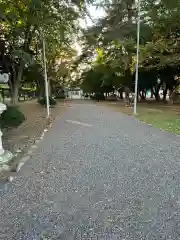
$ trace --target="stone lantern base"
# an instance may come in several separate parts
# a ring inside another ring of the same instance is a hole
[[[1,167],[1,166],[9,164],[7,163],[10,162],[12,160],[13,156],[13,155],[10,151],[6,150],[5,150],[3,154],[0,155],[0,169]]]
[[[7,150],[4,150],[2,144],[2,132],[0,128],[0,168],[3,167],[13,158],[13,154]],[[2,112],[6,110],[6,105],[2,103],[0,103],[0,114],[1,116]]]

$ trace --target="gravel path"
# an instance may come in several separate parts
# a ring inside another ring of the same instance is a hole
[[[120,114],[111,109],[91,104],[77,104],[73,103],[71,108],[60,118],[55,121],[50,132],[47,132],[36,153],[22,168],[20,174],[13,182],[3,186],[0,190],[0,240],[41,240],[45,239],[58,240],[138,240],[152,240],[176,240],[180,239],[180,158],[179,137],[165,132],[161,132],[131,118]]]

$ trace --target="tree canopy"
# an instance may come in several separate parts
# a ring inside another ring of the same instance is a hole
[[[5,72],[10,74],[10,78],[9,83],[12,95],[12,99],[16,102],[17,100],[18,90],[21,82],[28,74],[36,69],[35,74],[38,72],[42,74],[42,39],[44,39],[46,44],[46,48],[48,71],[49,78],[52,79],[59,73],[66,59],[67,63],[67,58],[71,58],[76,54],[72,46],[80,30],[79,19],[81,17],[86,13],[86,2],[82,0],[76,1],[76,0],[59,2],[59,0],[20,0],[16,1],[10,0],[0,0],[0,71]],[[64,75],[64,73],[59,75]]]
[[[84,32],[84,51],[79,61],[85,61],[91,66],[89,71],[101,73],[99,84],[102,85],[102,78],[104,85],[108,85],[115,86],[117,88],[123,87],[134,88],[134,76],[136,60],[136,52],[137,10],[137,1],[131,0],[116,1],[101,1],[99,7],[103,7],[105,11],[105,16],[97,21],[96,25],[89,28]],[[141,0],[140,23],[140,52],[139,79],[138,90],[146,90],[151,89],[157,95],[158,89],[164,86],[165,91],[174,89],[178,84],[174,77],[179,74],[179,66],[180,62],[179,58],[180,46],[180,2],[177,0],[170,1],[166,0],[155,1],[157,0]],[[93,56],[97,56],[94,62]],[[160,78],[160,83],[156,80]]]
[[[76,78],[75,84],[81,84],[85,91],[91,92],[96,90],[107,92],[114,89],[127,88],[133,91],[134,85],[134,78],[136,59],[137,1],[133,0],[106,0],[96,1],[74,0],[61,2],[57,0],[20,0],[16,1],[8,0],[0,0],[0,71],[9,73],[10,78],[9,83],[11,91],[11,96],[15,104],[19,89],[23,81],[34,84],[37,84],[42,91],[44,87],[42,59],[42,39],[44,39],[46,44],[47,71],[49,81],[54,85],[68,85],[67,80],[71,81],[74,75]],[[140,26],[140,49],[139,82],[138,87],[139,91],[145,91],[149,89],[157,95],[158,90],[164,86],[166,92],[173,89],[179,84],[174,77],[179,74],[180,34],[180,4],[179,0],[141,0]],[[104,17],[98,20],[93,26],[82,30],[78,20],[88,14],[87,4],[94,3],[98,7],[104,9],[105,13]],[[77,39],[82,43],[82,54],[78,58],[76,52],[72,46]],[[79,64],[85,64],[88,68],[85,67],[81,76],[78,67]],[[156,81],[160,78],[160,84]]]

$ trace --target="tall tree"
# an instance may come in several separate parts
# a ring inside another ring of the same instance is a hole
[[[179,27],[180,17],[180,2],[177,0],[170,1],[166,0],[155,1],[157,0],[141,0],[141,9],[140,54],[140,79],[138,88],[144,91],[152,87],[157,100],[160,87],[166,86],[164,92],[167,93],[167,89],[172,89],[177,85],[177,81],[174,80],[174,76],[178,73],[179,63],[179,52],[180,48],[179,41],[180,32]],[[136,36],[137,2],[135,1],[121,0],[123,1],[101,1],[106,11],[106,16],[102,19],[100,19],[96,26],[94,26],[85,32],[86,42],[86,52],[88,48],[92,50],[98,48],[102,49],[104,53],[107,52],[105,59],[106,63],[108,60],[108,65],[115,73],[116,69],[112,66],[119,66],[120,75],[124,78],[119,78],[120,84],[123,79],[125,87],[129,85],[129,77],[132,73],[131,82],[133,81],[133,73],[135,70],[136,54],[135,56],[136,44]],[[157,76],[161,79],[160,84],[157,84]],[[120,46],[119,48],[114,47],[114,44]],[[86,53],[84,57],[90,57]]]
[[[72,35],[77,32],[78,21],[77,20],[81,14],[80,9],[82,9],[84,2],[82,1],[66,1],[60,4],[59,0],[21,0],[17,1],[9,0],[0,0],[0,4],[1,14],[0,12],[1,39],[6,42],[6,47],[5,52],[6,57],[3,62],[1,60],[1,66],[9,72],[11,77],[9,82],[11,90],[13,103],[16,104],[17,100],[18,92],[24,69],[32,64],[36,54],[38,52],[36,48],[42,40],[42,36],[48,43],[49,51],[54,49],[54,46],[58,47],[63,44],[69,45],[72,41]]]

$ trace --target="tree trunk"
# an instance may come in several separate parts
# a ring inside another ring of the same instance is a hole
[[[129,88],[128,87],[124,87],[125,96],[125,100],[129,106],[130,103],[129,92]]]
[[[18,69],[14,66],[12,66],[11,72],[11,76],[8,83],[10,88],[11,102],[12,105],[17,105],[18,101],[19,92],[20,84],[22,78],[23,70],[24,65],[22,60],[20,60],[20,64],[18,68]]]
[[[150,98],[152,99],[154,96],[153,89],[151,89],[151,94]]]
[[[155,95],[155,97],[156,101],[160,101],[160,97],[159,92],[156,91],[154,95]]]
[[[40,99],[44,97],[45,95],[45,88],[44,79],[40,79],[36,80],[37,91],[37,95],[38,99]]]
[[[2,96],[3,104],[5,102],[5,98],[4,89],[2,89]]]
[[[44,90],[41,86],[41,88],[39,88],[38,97],[39,99],[43,98],[45,94],[44,95]]]
[[[18,101],[18,86],[16,80],[16,71],[14,66],[12,66],[10,77],[8,83],[10,90],[11,103],[12,105],[16,105]]]
[[[156,101],[160,101],[160,95],[159,94],[160,86],[158,83],[154,90],[154,94]]]
[[[124,100],[123,99],[123,91],[120,91],[120,99]]]
[[[169,101],[170,99],[169,103],[173,104],[174,102],[174,94],[172,89],[170,89],[169,92]]]
[[[142,98],[142,100],[146,100],[146,91],[142,90],[141,100]]]
[[[125,98],[128,99],[129,99],[129,88],[127,87],[124,88],[125,94]]]
[[[121,86],[118,90],[120,98],[121,99],[123,100],[123,96],[124,88],[122,87]]]
[[[168,90],[167,87],[166,87],[163,92],[163,101],[166,101],[167,91]]]
[[[22,59],[20,59],[19,68],[18,66],[17,72],[14,68],[13,71],[13,73],[12,80],[10,84],[11,88],[11,101],[12,105],[16,105],[18,103],[18,99],[20,84],[22,77],[24,68],[24,64]],[[30,31],[31,26],[27,26],[25,36],[26,36],[25,38],[26,40],[23,47],[26,52],[29,48],[30,43],[32,38],[32,31]]]
[[[52,87],[51,80],[49,80],[48,83],[48,88],[49,98],[52,94]]]
[[[13,105],[17,105],[18,101],[19,86],[17,82],[16,81],[14,85],[13,83],[13,86],[11,90],[11,104]]]

